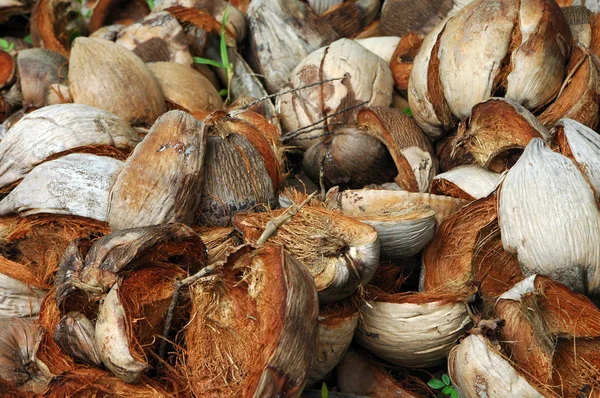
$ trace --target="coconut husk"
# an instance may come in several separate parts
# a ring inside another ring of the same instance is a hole
[[[384,60],[389,65],[391,65],[393,55],[400,42],[401,38],[394,36],[388,36],[386,37],[371,37],[367,38],[355,39],[356,43],[357,42],[370,51],[374,53]],[[394,97],[399,93],[394,92]]]
[[[149,14],[151,10],[147,2],[143,0],[137,0],[125,2],[121,2],[117,0],[99,0],[94,4],[88,26],[91,34],[103,26],[116,24],[129,25]]]
[[[460,291],[469,290],[472,286],[471,282],[473,275],[472,261],[480,237],[480,231],[497,219],[496,195],[492,194],[487,197],[470,203],[455,214],[446,219],[439,227],[434,236],[423,252],[422,264],[421,287],[423,291]]]
[[[192,289],[192,311],[195,315],[185,330],[185,348],[178,352],[178,369],[187,379],[193,394],[204,396],[292,396],[300,393],[308,376],[308,369],[316,354],[318,302],[316,291],[312,278],[304,266],[278,246],[268,246],[252,251],[247,246],[229,256],[225,265],[219,270],[217,278],[211,278],[198,282]]]
[[[380,0],[369,0],[371,1],[341,2],[329,8],[321,14],[321,18],[330,25],[337,34],[341,37],[355,37],[378,16],[379,12]]]
[[[478,165],[470,164],[456,167],[446,172],[438,174],[433,178],[429,192],[433,194],[450,196],[471,201],[488,196],[499,185],[501,178],[501,174],[490,171]]]
[[[82,314],[78,312],[72,311],[62,317],[54,333],[54,340],[61,349],[72,357],[91,365],[94,365],[98,367],[102,367],[102,361],[96,348],[94,333],[95,331],[94,324]]]
[[[207,249],[208,255],[208,265],[223,261],[224,261],[229,253],[233,251],[235,247],[239,245],[239,242],[237,238],[234,234],[234,229],[226,227],[214,227],[210,228],[202,227],[194,227],[194,229],[200,236]]]
[[[47,105],[47,95],[50,85],[55,84],[66,84],[68,80],[68,60],[58,52],[47,49],[37,48],[19,51],[17,62],[19,74],[19,82],[23,97],[23,109],[27,111],[31,108],[40,108]]]
[[[408,88],[408,84],[414,60],[423,42],[422,37],[417,34],[412,32],[409,32],[402,36],[402,37],[392,56],[390,65],[396,88],[402,92],[406,91]]]
[[[597,375],[600,374],[600,351],[598,348],[600,343],[600,339],[595,339],[567,339],[560,341],[557,345],[554,355],[554,370],[552,382],[555,387],[556,392],[566,397],[589,396],[595,396],[600,388],[600,382]]]
[[[11,85],[14,81],[16,69],[16,61],[8,52],[2,51],[0,54],[0,88],[4,88],[7,86]]]
[[[53,50],[61,54],[67,58],[69,57],[69,29],[82,29],[85,34],[85,25],[81,24],[77,19],[80,9],[73,6],[70,1],[62,0],[43,0],[36,3],[33,8],[30,25],[31,37],[34,46]]]
[[[359,287],[369,282],[375,272],[379,258],[379,243],[376,230],[372,227],[356,220],[322,208],[305,206],[286,223],[279,227],[276,234],[269,238],[269,243],[282,246],[305,265],[313,276],[321,303],[329,303],[348,296]],[[233,226],[241,232],[245,243],[255,243],[261,236],[269,221],[284,214],[287,210],[282,209],[263,213],[239,213],[234,216]]]
[[[196,220],[199,224],[211,226],[225,226],[229,224],[232,216],[236,211],[263,210],[276,205],[276,195],[283,178],[281,152],[276,137],[278,133],[275,127],[268,124],[265,118],[250,111],[233,111],[229,113],[215,111],[205,121],[208,133],[206,159],[206,177],[202,195],[201,211]]]

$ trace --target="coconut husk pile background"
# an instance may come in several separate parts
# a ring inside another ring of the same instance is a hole
[[[0,394],[13,397],[235,397],[324,396],[324,388],[341,396],[398,397],[594,397],[600,389],[600,58],[599,8],[594,4],[549,0],[406,1],[402,0],[154,0],[117,1],[13,0],[0,7]]]

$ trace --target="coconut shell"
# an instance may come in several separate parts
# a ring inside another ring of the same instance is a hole
[[[109,202],[108,221],[113,230],[123,229],[174,222],[192,223],[199,204],[199,195],[204,179],[204,157],[206,149],[206,137],[204,124],[183,111],[170,111],[158,119],[144,139],[129,158],[111,189]]]
[[[319,299],[322,304],[334,302],[350,295],[360,286],[366,285],[372,278],[379,261],[379,242],[376,230],[372,227],[356,220],[322,208],[305,206],[286,223],[279,227],[276,234],[269,238],[270,243],[282,246],[304,264],[313,276],[319,295]],[[288,210],[276,210],[270,212],[246,214],[242,213],[236,214],[233,221],[234,227],[241,232],[245,243],[255,243],[260,237],[269,221],[281,215]]]
[[[69,88],[74,102],[94,106],[108,111],[133,124],[152,124],[166,109],[163,94],[157,81],[140,58],[123,47],[105,40],[93,38],[78,37],[73,43],[73,47],[69,64]]]
[[[192,294],[192,312],[196,314],[185,329],[186,349],[179,354],[180,370],[188,379],[193,394],[205,396],[297,396],[303,388],[308,376],[308,370],[316,354],[318,302],[315,287],[311,276],[305,267],[279,247],[266,246],[253,251],[246,247],[232,254],[218,274],[218,278],[207,279],[196,284]],[[263,275],[269,275],[268,284]]]

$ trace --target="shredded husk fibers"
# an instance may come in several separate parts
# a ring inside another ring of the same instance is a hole
[[[177,368],[187,380],[193,395],[202,397],[295,396],[299,394],[307,380],[309,367],[316,353],[318,302],[315,286],[306,268],[280,247],[268,246],[255,250],[246,245],[229,256],[227,261],[214,278],[202,280],[192,288],[192,317],[185,331],[185,347],[179,350]]]

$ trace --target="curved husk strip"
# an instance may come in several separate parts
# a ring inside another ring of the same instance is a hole
[[[497,219],[496,195],[492,194],[486,198],[472,202],[453,215],[448,218],[440,225],[433,238],[423,252],[420,290],[427,291],[441,290],[446,291],[462,291],[470,289],[469,283],[472,277],[472,262],[474,253],[480,238],[480,231]]]
[[[398,175],[395,179],[399,186],[411,192],[423,192],[428,190],[431,180],[437,171],[437,160],[433,152],[433,148],[428,138],[422,133],[414,119],[406,115],[399,109],[380,107],[370,107],[361,110],[357,115],[357,125],[365,127],[365,133],[376,138],[386,145],[398,169]]]
[[[174,222],[192,223],[200,201],[200,193],[204,178],[204,157],[206,149],[206,137],[204,124],[183,111],[175,110],[162,115],[154,124],[142,143],[137,146],[133,153],[127,160],[123,169],[111,189],[109,202],[108,221],[112,230],[123,229]]]
[[[332,114],[367,101],[366,106],[389,106],[392,100],[393,80],[390,70],[385,61],[354,41],[347,39],[340,39],[328,46],[314,51],[300,62],[289,75],[288,81],[277,98],[277,104],[282,122],[286,131],[290,132],[302,127],[310,125]],[[318,129],[310,132],[310,138],[330,129],[329,124],[337,122],[344,124],[353,119],[356,109],[328,118],[324,125],[325,129]],[[317,141],[300,136],[293,144],[306,150]],[[343,78],[291,93],[285,93],[285,91],[332,78]]]
[[[116,43],[126,48],[136,54],[143,62],[171,62],[191,66],[194,61],[190,53],[188,40],[181,26],[175,17],[165,11],[152,13],[140,21],[129,26],[119,34]]]
[[[448,371],[453,384],[460,396],[469,397],[478,397],[482,396],[493,397],[499,397],[516,396],[526,398],[540,398],[545,397],[530,384],[523,376],[518,373],[502,355],[498,347],[491,344],[487,338],[481,335],[473,334],[464,339],[460,344],[451,351],[448,357]]]
[[[36,319],[9,318],[0,320],[0,378],[17,388],[23,392],[30,392],[38,394],[44,391],[52,376],[43,362],[39,361],[36,357],[36,353],[40,342],[41,334],[41,330]]]
[[[453,141],[453,152],[460,147],[461,151],[467,151],[473,158],[477,164],[496,172],[501,172],[511,167],[527,144],[534,138],[549,139],[549,133],[530,112],[520,105],[510,100],[501,98],[492,98],[474,106],[471,111],[471,116],[469,120],[460,124],[456,137]]]
[[[591,22],[592,12],[584,5],[577,6],[567,5],[563,3],[571,3],[574,1],[563,1],[559,0],[557,3],[561,8],[562,13],[563,13],[568,24],[574,39],[574,43],[578,45],[573,49],[575,50],[580,44],[588,48],[591,48],[592,31]]]
[[[235,212],[265,209],[275,207],[277,194],[282,178],[283,163],[277,140],[278,129],[268,123],[265,118],[253,112],[244,110],[226,113],[222,111],[215,111],[205,119],[208,135],[207,139],[206,178],[202,193],[201,213],[197,219],[198,223],[205,225],[225,226],[229,224]]]
[[[325,22],[330,24],[333,29],[337,32],[340,37],[349,37],[353,38],[357,36],[378,17],[381,4],[381,0],[356,0],[358,1],[344,2],[333,6],[320,15]]]
[[[157,79],[163,91],[166,100],[174,107],[190,112],[201,110],[206,111],[213,111],[222,107],[223,102],[216,88],[202,74],[187,66],[169,62],[155,62],[147,65],[150,70]]]
[[[414,368],[425,368],[441,363],[451,349],[462,335],[471,321],[467,311],[467,297],[459,295],[428,293],[388,293],[371,286],[368,291],[373,294],[361,307],[361,317],[356,332],[356,338],[359,344],[370,352],[396,365]]]
[[[90,32],[94,32],[104,26],[116,24],[129,25],[149,14],[151,10],[148,4],[145,0],[136,0],[124,2],[117,0],[98,0],[94,5],[92,14],[90,18],[88,26]]]
[[[336,377],[338,390],[343,393],[354,394],[353,396],[363,396],[383,398],[415,398],[429,396],[433,393],[426,385],[426,384],[415,377],[411,377],[405,370],[396,368],[390,369],[379,360],[373,358],[367,353],[362,350],[349,349],[346,353],[337,368]]]
[[[130,51],[121,46],[106,40],[92,38],[78,37],[73,43],[69,65],[69,88],[74,102],[94,106],[108,111],[133,124],[149,124],[166,111],[165,103],[163,94],[158,83],[141,59]]]
[[[40,213],[63,214],[84,217],[106,222],[107,216],[109,191],[117,176],[122,170],[124,163],[116,159],[88,154],[72,154],[39,165],[26,175],[22,182],[7,195],[0,203],[0,216],[17,213],[21,216],[26,216]]]
[[[413,207],[430,207],[435,213],[435,219],[438,224],[461,209],[467,202],[463,200],[445,196],[384,189],[379,190],[365,189],[360,190],[346,190],[341,192],[337,192],[327,197],[326,203],[328,208],[333,209],[338,209],[345,213],[346,210],[353,211],[357,210],[367,213],[384,213],[389,209],[399,208],[406,209]]]
[[[90,320],[80,313],[73,311],[62,317],[54,333],[54,340],[61,349],[73,357],[78,359],[86,363],[100,367],[102,365],[102,361],[96,349],[95,338],[95,330],[94,326]]]
[[[561,119],[556,125],[553,131],[554,139],[558,146],[558,151],[575,162],[594,190],[599,200],[600,190],[600,136],[594,131],[583,124],[574,120],[568,119]]]
[[[500,182],[501,178],[501,174],[490,171],[478,165],[463,165],[452,169],[446,172],[438,174],[433,178],[430,190],[431,194],[450,196],[471,201],[483,198],[487,196],[494,191]]]
[[[247,246],[230,256],[217,277],[201,281],[194,286],[192,293],[193,317],[185,330],[186,350],[179,353],[180,372],[187,377],[192,393],[199,396],[222,397],[253,396],[295,396],[300,394],[308,375],[308,369],[316,354],[317,333],[318,299],[312,277],[304,266],[278,246],[268,246],[252,251]]]
[[[360,286],[366,285],[374,275],[379,259],[379,242],[376,229],[356,220],[322,208],[304,206],[293,218],[278,229],[276,234],[269,238],[269,242],[282,246],[304,264],[313,276],[319,295],[320,304],[330,303],[349,296]],[[286,211],[282,209],[268,212],[248,214],[239,213],[234,216],[233,225],[243,234],[244,242],[253,243],[257,241],[265,229],[268,222]]]
[[[69,58],[69,29],[82,29],[81,22],[78,21],[78,15],[81,11],[81,4],[74,3],[68,0],[43,0],[37,2],[33,8],[30,23],[31,39],[35,47],[40,47],[52,50],[58,52],[64,56]]]
[[[338,365],[352,341],[359,317],[358,307],[350,300],[344,301],[325,306],[320,309],[318,320],[318,333],[316,353],[316,357],[310,369],[307,385],[309,386],[313,385],[322,379]]]
[[[271,93],[277,92],[285,83],[292,70],[306,57],[311,53],[337,39],[338,35],[328,23],[320,18],[307,4],[297,0],[254,0],[250,5],[247,12],[248,25],[249,29],[250,63],[258,74],[265,77],[266,89]]]
[[[84,147],[114,146],[118,149],[128,151],[134,148],[140,140],[134,130],[120,118],[103,110],[80,104],[59,104],[45,107],[26,115],[11,128],[0,143],[0,186],[4,187],[21,179],[35,166],[54,156],[64,152],[80,149]]]
[[[517,255],[525,275],[536,273],[549,276],[580,292],[597,293],[600,287],[600,213],[596,204],[595,194],[575,163],[568,158],[548,149],[540,139],[533,139],[527,147],[519,160],[508,173],[501,187],[498,212],[503,244],[506,251]]]
[[[553,103],[548,106],[538,117],[541,123],[550,129],[560,118],[568,118],[573,119],[593,129],[596,128],[600,119],[598,115],[600,107],[597,99],[600,93],[600,79],[599,72],[600,62],[595,54],[583,46],[579,45],[574,50],[568,65],[567,66],[567,77],[561,89]]]
[[[67,59],[59,53],[48,49],[34,48],[19,51],[17,62],[20,80],[20,85],[23,97],[23,107],[26,111],[29,107],[40,108],[46,105],[47,93],[50,85],[56,83],[65,85],[68,80],[67,72],[68,72]]]
[[[198,234],[189,227],[182,224],[164,224],[155,226],[143,227],[118,231],[99,239],[92,245],[84,259],[80,253],[79,242],[73,242],[65,251],[56,277],[58,290],[57,299],[61,300],[73,292],[73,286],[93,295],[103,294],[117,282],[119,274],[125,269],[140,267],[148,263],[160,263],[167,267],[179,267],[190,272],[195,272],[206,263],[207,257],[204,246]]]
[[[410,76],[415,59],[423,42],[423,39],[415,33],[410,32],[402,36],[393,54],[389,63],[392,73],[396,88],[404,93],[408,88]]]
[[[226,227],[213,227],[209,228],[201,227],[194,227],[194,229],[200,236],[207,249],[208,255],[208,265],[209,265],[226,260],[227,255],[231,252],[240,244],[234,235],[234,229]]]

